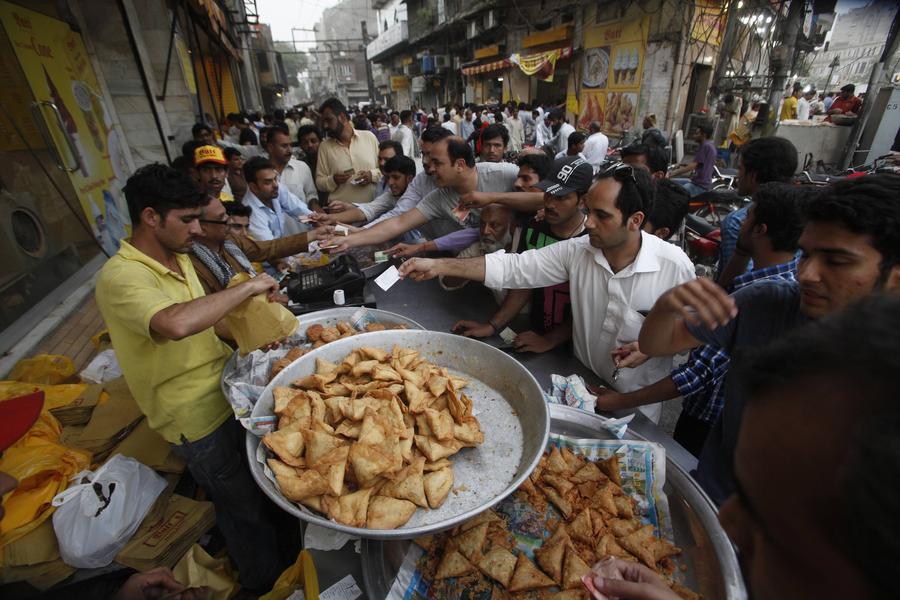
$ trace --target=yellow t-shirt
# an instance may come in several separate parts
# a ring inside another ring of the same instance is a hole
[[[151,427],[171,443],[180,444],[182,435],[189,441],[195,441],[211,433],[233,414],[220,389],[220,380],[224,365],[231,351],[216,335],[212,328],[178,341],[165,340],[151,331],[149,322],[156,313],[172,305],[196,299],[205,295],[188,255],[177,254],[177,260],[184,277],[175,273],[137,249],[126,240],[122,240],[120,250],[101,268],[96,287],[96,299],[106,324],[119,364],[130,389]]]
[[[795,96],[790,96],[785,98],[782,107],[780,115],[780,120],[793,119],[797,119],[797,110],[798,100]]]

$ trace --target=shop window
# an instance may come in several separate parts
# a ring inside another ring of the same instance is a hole
[[[341,65],[340,66],[340,70],[341,76],[349,77],[353,75],[352,70],[352,66],[348,64],[343,64]]]

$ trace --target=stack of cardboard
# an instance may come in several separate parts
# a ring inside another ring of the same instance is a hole
[[[105,402],[101,400],[94,407],[90,420],[83,429],[66,431],[63,439],[67,445],[92,452],[95,463],[103,463],[114,448],[133,431],[144,418],[123,378],[101,384],[108,397]]]
[[[52,521],[48,519],[26,535],[4,546],[2,550],[2,568],[0,568],[0,583],[5,584],[21,581],[26,581],[38,590],[44,591],[62,581],[74,573],[75,569],[65,564],[60,557],[57,541],[53,528]]]
[[[211,502],[199,502],[174,494],[166,498],[161,497],[157,501],[158,505],[148,514],[141,526],[129,542],[116,557],[117,562],[141,571],[161,566],[173,567],[191,547],[215,522],[215,511]],[[163,509],[161,518],[159,508]]]
[[[59,421],[61,426],[66,427],[74,427],[86,425],[91,418],[94,408],[99,402],[103,389],[103,385],[88,385],[84,392],[70,404],[56,408],[50,409],[51,414]]]

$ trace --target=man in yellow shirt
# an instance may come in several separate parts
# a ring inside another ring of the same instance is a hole
[[[282,570],[276,550],[275,527],[260,518],[267,504],[250,474],[243,449],[243,430],[220,390],[221,373],[231,350],[215,335],[222,318],[247,298],[263,293],[276,294],[278,284],[264,273],[243,284],[206,296],[187,253],[195,237],[201,234],[199,218],[208,198],[189,177],[167,166],[153,163],[138,170],[128,181],[124,189],[133,227],[132,239],[122,241],[120,250],[102,267],[96,286],[96,297],[126,382],[151,427],[163,436],[185,460],[192,475],[215,504],[217,522],[238,569],[242,585],[252,590],[268,591]]]
[[[781,110],[779,120],[796,119],[797,117],[798,99],[801,93],[800,89],[795,87],[792,92],[792,94],[784,99]]]
[[[321,105],[322,124],[329,137],[320,143],[317,154],[316,185],[318,189],[329,193],[329,201],[340,201],[350,203],[368,203],[374,198],[375,184],[379,182],[382,176],[378,167],[378,140],[370,131],[355,130],[345,107],[337,98],[330,98]]]

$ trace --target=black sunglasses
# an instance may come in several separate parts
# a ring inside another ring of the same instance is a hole
[[[605,169],[598,174],[598,178],[612,177],[618,181],[622,182],[627,179],[628,179],[637,184],[634,167],[632,165],[622,162],[618,162]]]

